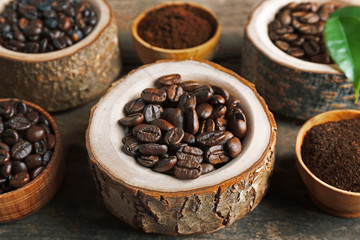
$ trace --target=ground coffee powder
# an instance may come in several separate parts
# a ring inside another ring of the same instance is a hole
[[[201,44],[207,41],[212,36],[214,31],[209,21],[195,13],[194,8],[188,5],[180,5],[178,6],[168,6],[149,12],[139,24],[138,29],[139,36],[144,40],[154,46],[169,49],[181,49],[193,47]]]
[[[302,158],[305,164],[313,174],[325,182],[337,188],[354,192],[360,192],[360,119],[352,119],[348,120],[343,120],[335,122],[330,122],[312,127],[307,133],[304,139],[301,151]]]

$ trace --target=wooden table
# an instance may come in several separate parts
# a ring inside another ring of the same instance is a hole
[[[63,185],[50,203],[38,212],[27,218],[14,222],[0,225],[0,239],[125,239],[129,240],[140,239],[179,239],[183,240],[194,239],[358,239],[360,235],[360,219],[344,219],[331,216],[318,209],[309,198],[308,194],[296,170],[294,145],[296,135],[302,123],[275,115],[278,126],[278,130],[275,166],[268,193],[258,206],[250,213],[230,226],[214,233],[196,236],[178,237],[169,237],[152,234],[146,234],[138,230],[133,229],[110,214],[102,203],[95,187],[89,168],[86,150],[84,144],[85,132],[88,122],[89,110],[98,100],[94,100],[90,103],[69,111],[53,114],[54,118],[59,126],[65,147],[67,168]],[[237,72],[239,68],[239,58],[215,61],[216,62]],[[123,74],[136,67],[124,65]]]

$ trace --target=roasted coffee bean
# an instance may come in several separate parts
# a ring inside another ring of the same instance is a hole
[[[163,119],[159,118],[160,119],[156,119],[151,122],[151,124],[158,126],[161,130],[165,131],[169,131],[169,130],[174,128],[174,125],[173,125],[167,121]]]
[[[199,128],[199,122],[197,114],[194,108],[187,108],[185,111],[184,115],[185,119],[185,129],[188,133],[192,134],[196,134]]]
[[[291,12],[289,11],[285,11],[281,13],[278,18],[282,25],[285,25],[283,26],[291,24],[292,20]]]
[[[171,74],[169,75],[165,75],[157,79],[156,84],[162,86],[170,86],[175,84],[179,84],[181,80],[181,75],[179,74]]]
[[[125,106],[125,110],[126,114],[140,113],[144,111],[143,110],[145,106],[145,104],[141,98],[140,98],[133,100],[126,104]]]
[[[147,88],[143,90],[141,94],[141,98],[146,102],[151,103],[161,103],[165,101],[167,96],[166,92],[160,89],[152,88]]]
[[[225,105],[217,105],[213,110],[211,115],[210,118],[220,118],[226,114],[227,108]]]
[[[40,166],[30,172],[30,179],[32,180],[39,176],[43,171],[45,168],[44,166]]]
[[[29,109],[28,114],[27,112],[26,116],[31,123],[32,124],[38,124],[39,120],[39,116],[40,117],[38,113],[38,112]]]
[[[201,163],[202,170],[202,174],[204,174],[214,171],[215,169],[214,165],[213,165],[209,163]]]
[[[41,140],[45,138],[46,134],[45,130],[41,126],[33,125],[27,130],[25,135],[27,140],[33,143]]]
[[[42,123],[38,125],[43,128],[45,130],[46,134],[50,134],[51,132],[50,127],[47,125]]]
[[[225,132],[224,131],[216,130],[217,131],[210,132],[206,132],[201,134],[197,136],[196,141],[201,144],[205,146],[213,146],[218,144],[223,140],[225,136]]]
[[[213,95],[210,100],[209,102],[213,105],[225,104],[226,100],[225,102],[225,98],[220,95]]]
[[[303,57],[305,54],[305,53],[302,48],[296,47],[289,47],[288,51],[287,51],[291,56],[299,58]]]
[[[277,40],[276,42],[275,40],[275,45],[280,49],[283,51],[287,51],[288,50],[290,46],[289,43],[285,42],[286,41]]]
[[[126,136],[122,138],[122,143],[125,144],[128,140],[133,139],[137,140],[136,139],[136,138],[133,134],[132,132],[128,132]]]
[[[212,132],[216,130],[216,128],[215,123],[213,119],[208,119],[204,120],[205,122],[205,132]]]
[[[165,142],[169,145],[175,145],[179,144],[182,140],[184,136],[184,130],[180,128],[172,128],[166,133],[164,138]]]
[[[184,111],[187,108],[195,108],[196,106],[196,98],[195,94],[191,93],[185,93],[181,95],[178,102],[178,108],[179,108]]]
[[[174,169],[173,168],[177,162],[177,157],[175,156],[171,156],[166,158],[162,158],[153,166],[152,170],[156,171],[157,172],[166,172],[172,169]]]
[[[47,149],[49,150],[53,150],[55,148],[56,140],[55,136],[52,134],[48,134],[47,137]]]
[[[240,99],[239,99],[235,97],[231,97],[226,101],[226,105],[227,109],[231,110],[229,109],[236,107],[240,107],[241,102]]]
[[[209,148],[208,149],[205,153],[205,157],[206,161],[214,165],[228,162],[230,158],[226,155],[223,145],[216,145]]]
[[[325,53],[323,54],[321,54],[313,56],[310,59],[311,61],[317,63],[322,63],[329,64],[331,63],[331,59],[329,55],[330,54]]]
[[[216,118],[215,120],[214,118],[215,128],[217,130],[225,131],[227,126],[227,120],[224,118]]]
[[[11,104],[7,102],[2,102],[4,103],[0,103],[0,116],[6,117],[10,117],[9,116],[13,110],[12,108],[13,108],[12,104]]]
[[[214,94],[216,94],[222,96],[225,100],[226,101],[228,100],[230,96],[229,92],[225,89],[221,87],[213,85],[211,85],[212,89],[214,90]]]
[[[174,172],[175,176],[181,179],[193,179],[197,178],[201,175],[202,171],[202,167],[201,164],[193,161],[180,160],[179,159],[174,167]]]
[[[203,103],[196,106],[196,112],[198,116],[199,119],[206,119],[210,117],[212,113],[213,109],[213,106],[207,103]]]
[[[20,160],[25,158],[26,157],[31,153],[32,149],[33,148],[31,143],[25,140],[21,140],[15,144],[11,149],[11,156],[15,159]],[[36,145],[35,148],[36,150]]]
[[[137,161],[142,165],[146,167],[151,167],[158,163],[159,161],[159,157],[157,156],[139,156],[138,158],[137,156]]]
[[[133,139],[130,139],[124,143],[123,149],[126,154],[132,156],[138,156],[140,154],[139,149],[140,145],[141,145],[139,141],[138,142],[136,138],[131,138]]]
[[[192,161],[197,163],[201,163],[203,160],[203,152],[200,148],[189,146],[185,146],[181,148],[176,152],[176,156],[179,162],[180,161]]]
[[[0,150],[4,150],[8,152],[10,151],[10,147],[4,143],[2,142],[0,142]]]
[[[224,139],[220,142],[219,141],[219,145],[223,145],[227,143],[230,139],[234,137],[235,136],[231,133],[233,132],[227,131],[225,131],[225,135]]]
[[[16,102],[14,105],[14,106],[18,112],[19,113],[24,115],[26,114],[28,110],[27,105],[23,102]]]
[[[71,29],[72,25],[70,18],[64,15],[62,15],[59,20],[59,29],[65,32],[67,32]]]
[[[317,23],[320,19],[319,15],[317,13],[311,12],[309,12],[305,14],[299,18],[300,20],[301,21],[308,24],[312,24]]]
[[[0,177],[0,187],[7,182],[7,181],[9,179],[5,178]],[[0,189],[0,194],[3,193],[1,187]]]
[[[38,16],[37,10],[35,6],[31,5],[20,5],[19,9],[19,13],[22,15],[26,18],[30,20],[33,20],[37,18]]]
[[[191,145],[195,144],[196,140],[195,136],[187,132],[184,132],[184,138],[183,136],[182,142],[186,143],[190,145]]]
[[[37,154],[30,154],[24,159],[24,163],[25,163],[27,168],[31,170],[32,170],[38,167],[43,165],[43,159],[41,155]]]
[[[161,130],[158,126],[145,124],[140,124],[134,128],[135,132],[134,135],[142,142],[154,143],[159,141],[161,137]]]
[[[160,105],[156,104],[149,104],[145,106],[143,111],[143,115],[146,122],[149,123],[155,120],[160,118],[163,112],[163,108]]]
[[[178,102],[178,101],[180,97],[184,92],[181,86],[174,84],[170,86],[169,87],[167,91],[167,95],[168,99],[172,102]]]
[[[11,161],[9,161],[5,162],[1,167],[0,165],[0,176],[4,178],[8,178],[11,174],[11,171],[12,165]]]
[[[13,146],[15,144],[19,141],[20,137],[17,131],[13,129],[5,129],[2,135],[2,141],[6,144],[10,146]]]
[[[206,126],[206,120],[202,120],[204,121],[200,121],[198,133],[197,131],[197,135],[199,135],[206,132],[207,131]]]
[[[195,89],[194,92],[194,93],[196,97],[196,102],[199,104],[203,103],[207,101],[214,95],[214,91],[210,85],[204,85],[206,86],[201,86]]]
[[[31,127],[31,122],[21,113],[9,119],[9,126],[14,129],[17,130],[25,130]]]
[[[227,141],[227,142],[225,147],[227,151],[227,152],[231,158],[234,158],[239,155],[242,149],[242,145],[240,141],[237,137],[234,137]]]
[[[10,153],[7,151],[3,149],[0,149],[0,166],[3,165],[4,165],[4,163],[9,161],[10,159]]]
[[[192,92],[197,88],[200,86],[198,82],[194,81],[184,81],[186,82],[182,82],[180,85],[183,89],[183,90],[188,92]]]
[[[144,144],[140,145],[139,150],[141,154],[148,155],[155,155],[157,156],[165,153],[169,150],[168,149],[167,145],[158,144],[154,143],[146,143],[148,144]]]
[[[142,123],[144,119],[144,115],[141,113],[134,113],[120,119],[119,122],[121,125],[131,127],[138,125]]]
[[[12,168],[11,172],[13,176],[14,175],[21,172],[27,172],[27,167],[24,162],[20,161],[12,161]]]
[[[163,118],[175,126],[175,127],[183,129],[184,122],[184,118],[183,113],[180,108],[166,108],[168,109],[164,109],[163,116]]]
[[[30,181],[30,177],[28,173],[26,172],[21,172],[15,175],[11,178],[9,183],[11,187],[18,188],[22,187]]]
[[[44,139],[33,143],[34,145],[35,153],[42,155],[44,155],[46,153],[47,149],[47,144],[46,139]]]
[[[241,139],[244,137],[247,131],[246,121],[239,119],[233,119],[229,121],[229,130],[237,137]]]
[[[53,152],[51,151],[46,151],[46,152],[43,156],[43,165],[46,166],[48,165],[53,155]]]
[[[310,56],[314,56],[320,53],[320,47],[317,43],[316,41],[306,41],[303,45],[304,51]]]

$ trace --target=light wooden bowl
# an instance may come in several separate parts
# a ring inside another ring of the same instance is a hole
[[[167,59],[183,60],[195,58],[200,59],[211,60],[216,54],[221,33],[221,27],[219,22],[217,18],[214,13],[210,10],[201,5],[193,3],[187,2],[166,2],[158,5],[152,8],[146,10],[139,15],[134,21],[132,25],[131,30],[133,41],[134,46],[137,53],[141,61],[145,64],[154,62],[158,60]],[[204,43],[197,46],[191,48],[181,49],[166,49],[150,45],[139,36],[138,31],[138,26],[141,21],[146,15],[149,12],[170,5],[188,5],[192,7],[193,11],[204,17],[206,17],[210,22],[214,30],[214,34],[209,40]]]
[[[345,119],[351,119],[360,118],[360,111],[356,110],[334,110],[332,111],[325,112],[314,117],[307,121],[302,127],[298,133],[296,140],[296,144],[295,148],[297,159],[297,168],[301,177],[309,192],[311,198],[316,205],[326,212],[336,216],[348,218],[356,217],[360,217],[360,193],[352,192],[336,188],[324,182],[315,176],[307,167],[304,163],[301,156],[301,149],[304,138],[308,130],[317,125],[331,121],[337,121]]]
[[[182,235],[208,233],[230,225],[235,221],[243,217],[257,206],[265,193],[268,186],[268,178],[273,169],[276,138],[276,123],[264,101],[257,93],[253,85],[233,72],[213,63],[202,60],[164,61],[143,66],[133,71],[114,84],[91,111],[89,124],[86,134],[86,145],[89,155],[91,170],[98,190],[106,206],[111,213],[130,225],[143,231],[171,235]],[[183,81],[192,80],[205,84],[214,84],[224,87],[229,90],[230,94],[237,97],[241,100],[241,108],[245,113],[249,126],[247,134],[243,142],[243,149],[240,155],[224,166],[219,169],[193,180],[181,180],[169,175],[155,172],[138,164],[134,158],[127,155],[121,151],[121,140],[126,132],[118,125],[118,120],[124,116],[123,109],[127,102],[140,96],[141,91],[145,88],[153,86],[158,77],[173,73],[181,74]]]
[[[12,51],[0,46],[0,69],[1,73],[0,80],[0,97],[6,98],[11,97],[27,100],[39,105],[49,111],[58,111],[63,110],[77,106],[87,102],[104,92],[109,86],[111,82],[117,78],[121,68],[120,54],[118,44],[118,39],[117,28],[112,11],[109,4],[104,0],[86,0],[92,5],[98,16],[98,22],[94,29],[87,37],[70,47],[57,51],[47,53],[37,54],[23,53]],[[10,0],[0,0],[0,12],[4,7]]]
[[[52,158],[47,166],[39,176],[24,186],[11,192],[0,194],[0,223],[17,220],[25,217],[35,212],[47,204],[55,194],[63,180],[65,164],[63,157],[63,152],[61,140],[58,128],[52,117],[43,109],[37,105],[23,100],[20,100],[23,102],[45,116],[50,123],[55,135],[56,143]],[[16,99],[0,99],[0,102],[4,102],[10,100],[18,100]]]
[[[265,99],[271,110],[285,116],[299,119],[306,120],[322,112],[337,109],[360,109],[360,104],[354,104],[355,95],[352,84],[334,65],[321,64],[309,62],[293,57],[282,51],[272,43],[268,35],[268,25],[274,18],[279,9],[291,2],[310,2],[307,0],[263,0],[253,11],[245,28],[242,56],[241,74],[247,79],[255,84],[259,92]],[[339,6],[354,5],[360,5],[359,0],[338,0]],[[317,3],[321,4],[330,0],[318,0]]]

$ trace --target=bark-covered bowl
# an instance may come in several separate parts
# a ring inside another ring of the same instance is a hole
[[[20,98],[37,104],[49,111],[58,111],[68,109],[85,103],[96,97],[104,92],[118,75],[121,68],[120,51],[118,45],[118,35],[117,28],[112,10],[106,0],[86,0],[92,6],[98,17],[98,21],[92,32],[82,40],[71,46],[57,51],[36,54],[30,53],[25,53],[13,51],[0,46],[0,97],[9,98]],[[2,12],[5,6],[11,0],[0,0],[0,11]]]

